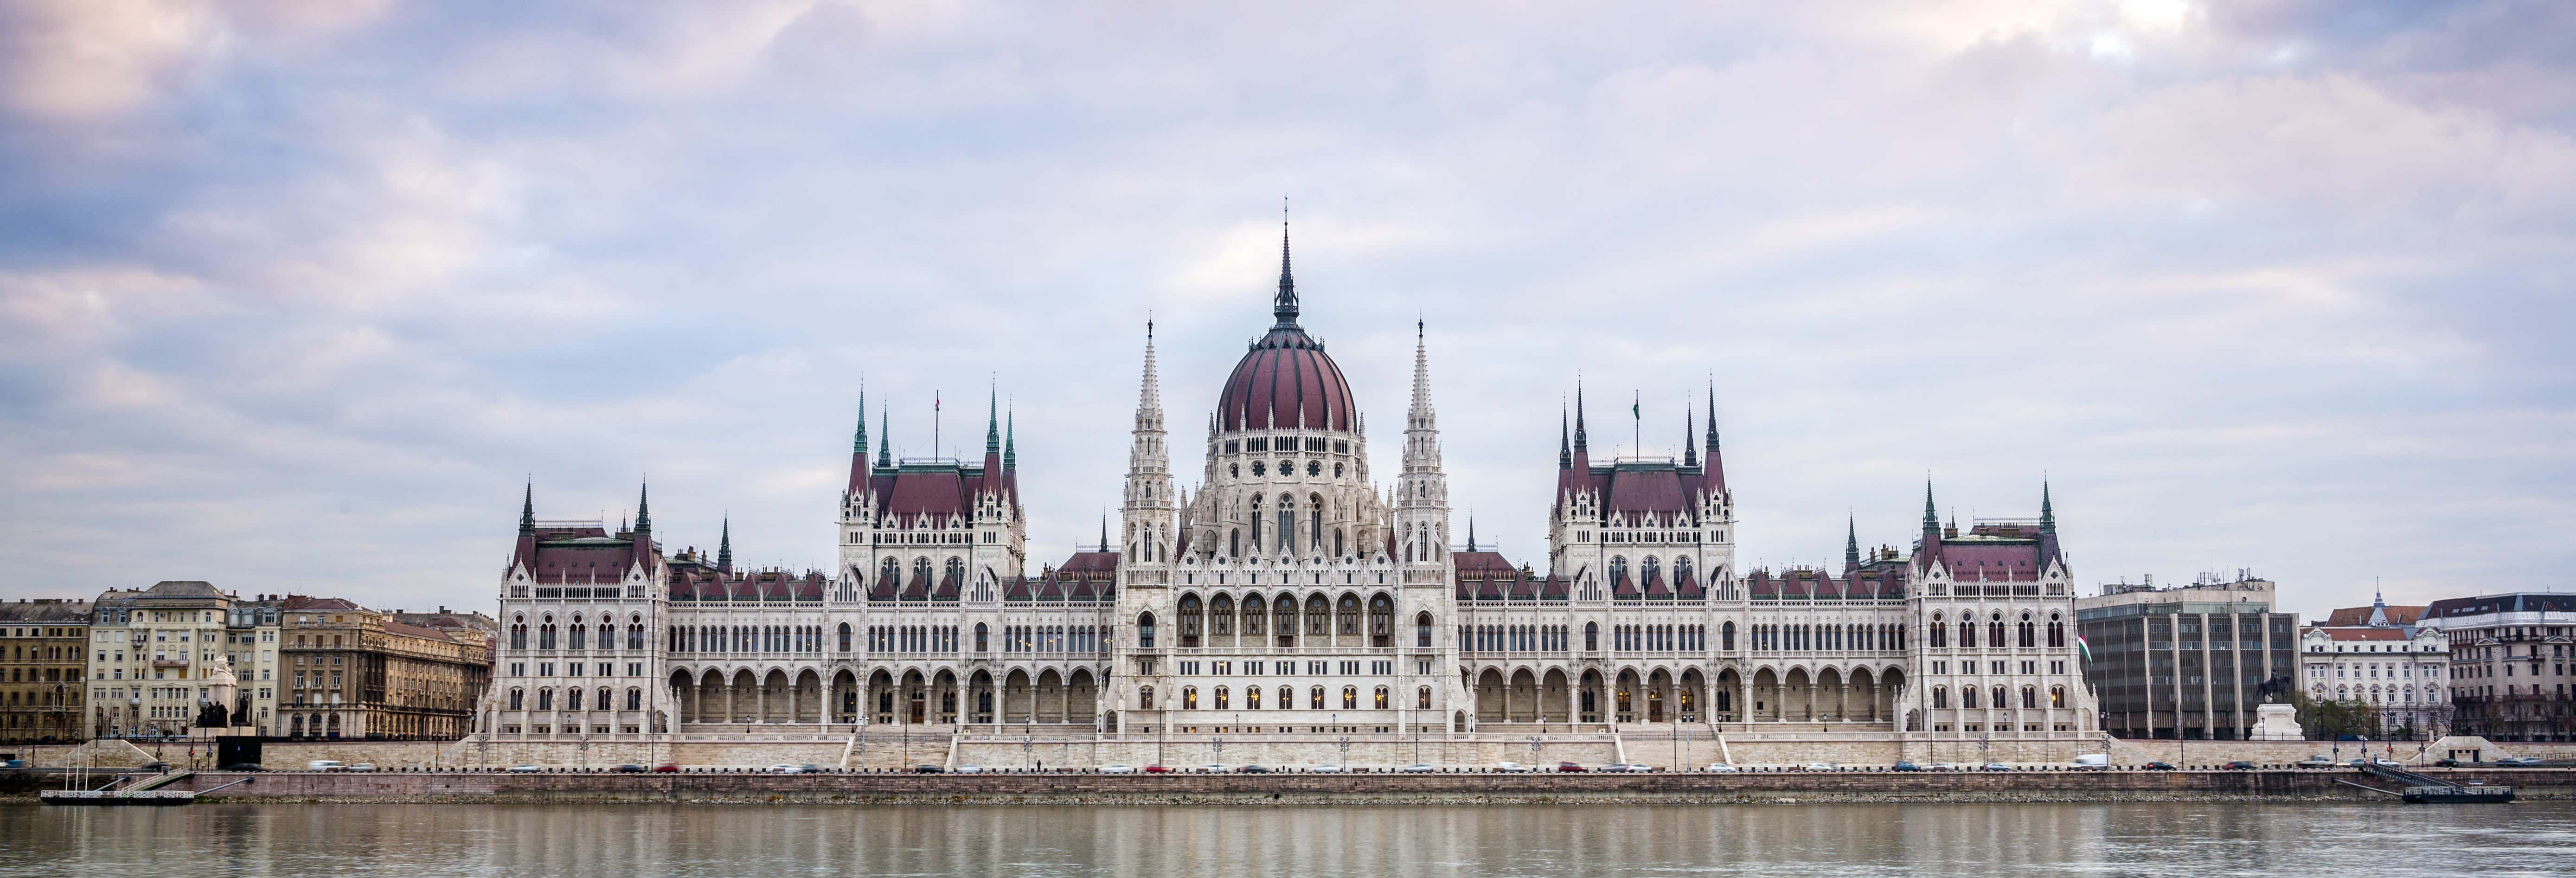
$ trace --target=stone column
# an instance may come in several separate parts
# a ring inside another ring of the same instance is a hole
[[[769,715],[767,707],[769,688],[764,680],[755,682],[755,705],[757,713],[755,720],[755,724],[766,724],[769,720]]]
[[[1836,717],[1837,721],[1849,722],[1853,721],[1849,709],[1849,703],[1850,685],[1846,682],[1838,684],[1837,701],[1837,712]]]
[[[723,702],[724,710],[722,722],[728,724],[736,722],[738,717],[736,700],[735,696],[736,688],[729,678],[725,683],[721,684],[723,689]]]

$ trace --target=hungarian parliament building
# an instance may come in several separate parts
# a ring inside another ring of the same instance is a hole
[[[832,736],[880,725],[937,733],[1162,734],[1514,734],[1556,723],[1612,731],[1632,725],[1714,724],[1732,734],[1834,730],[1937,739],[2099,735],[2095,700],[2084,684],[2068,571],[2044,485],[2036,518],[1941,524],[1929,493],[1911,550],[1846,545],[1841,568],[1743,569],[1711,395],[1707,429],[1674,457],[1594,459],[1579,398],[1561,430],[1544,558],[1517,558],[1455,535],[1422,327],[1401,432],[1401,469],[1383,483],[1370,470],[1368,421],[1344,372],[1303,326],[1284,238],[1273,325],[1245,350],[1208,413],[1195,486],[1176,480],[1149,325],[1120,510],[1095,549],[1056,559],[1030,559],[1013,429],[991,408],[981,461],[891,458],[881,422],[873,454],[862,414],[837,509],[837,563],[829,572],[737,568],[726,527],[716,552],[665,552],[643,495],[630,527],[536,518],[531,488],[500,588],[501,647],[478,727],[489,740],[685,735]]]

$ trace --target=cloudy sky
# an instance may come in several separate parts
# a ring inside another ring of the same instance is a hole
[[[342,595],[385,607],[490,606],[528,476],[544,517],[624,517],[647,475],[669,547],[710,544],[728,512],[741,557],[799,568],[825,564],[858,396],[890,407],[897,454],[930,455],[936,392],[946,447],[977,454],[988,381],[1015,410],[1035,555],[1066,554],[1116,498],[1147,317],[1158,321],[1167,413],[1187,448],[1244,342],[1267,324],[1282,197],[1292,200],[1305,324],[1327,342],[1377,422],[1377,472],[1393,473],[1416,315],[1425,321],[1457,512],[1512,556],[1539,559],[1561,400],[1583,376],[1599,444],[1629,444],[1628,400],[1642,399],[1644,452],[1669,454],[1713,381],[1747,565],[1839,561],[1847,514],[1868,543],[1909,539],[1927,473],[1957,518],[2033,515],[2046,476],[2083,583],[2249,569],[2282,582],[2290,610],[2484,592],[2564,587],[2575,527],[2576,5],[2556,2],[2097,2],[1110,4],[752,0],[696,3],[31,0],[0,6],[0,551],[15,561],[0,597],[74,596],[177,577],[238,591]]]

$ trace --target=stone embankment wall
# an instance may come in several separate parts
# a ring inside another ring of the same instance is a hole
[[[1491,766],[1506,761],[1545,766],[1568,760],[1594,766],[1623,759],[1666,768],[1694,768],[1718,761],[1745,766],[1829,763],[1845,766],[1886,766],[1902,758],[1921,763],[2064,765],[2080,754],[2106,752],[2102,740],[1901,740],[1885,734],[1803,735],[1791,739],[1652,733],[1541,736],[1535,750],[1523,736],[1482,735],[1445,741],[1442,737],[1354,736],[1346,752],[1336,736],[1308,735],[1226,739],[1216,736],[1092,738],[970,738],[951,747],[950,735],[873,736],[855,746],[847,739],[644,742],[401,742],[367,741],[270,742],[263,746],[262,764],[272,769],[295,769],[320,758],[397,769],[493,768],[527,764],[569,768],[672,763],[694,768],[757,768],[779,764],[877,770],[925,765],[978,765],[996,768],[1089,768],[1107,764],[1193,766],[1210,764],[1303,767],[1331,764],[1390,767],[1420,763],[1457,767]],[[2237,760],[2280,766],[2314,755],[2386,757],[2416,765],[2474,750],[2487,762],[2507,755],[2576,760],[2576,743],[2488,743],[2472,737],[2430,743],[2117,740],[2107,749],[2115,765],[2161,760],[2185,766],[2214,766]],[[212,743],[154,745],[111,740],[78,745],[36,745],[11,749],[37,766],[129,767],[158,757],[186,767],[215,768]]]
[[[2060,771],[1935,773],[1835,772],[1600,774],[1222,774],[1120,775],[1089,773],[930,775],[899,773],[784,775],[741,773],[664,774],[444,772],[416,773],[268,772],[212,796],[236,800],[413,801],[1008,803],[1073,804],[1215,802],[1265,803],[1550,802],[2102,801],[2312,799],[2397,801],[2395,797],[2356,789],[2336,781],[2394,785],[2345,770],[2280,770],[2272,771]],[[2450,779],[2514,786],[2526,798],[2576,798],[2576,769],[2473,770],[2441,770]],[[239,774],[204,771],[169,788],[202,790],[242,778]]]

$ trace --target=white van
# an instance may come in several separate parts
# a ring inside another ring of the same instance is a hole
[[[344,769],[342,761],[326,759],[316,759],[308,762],[307,769],[311,771],[339,771]]]
[[[2081,754],[2076,756],[2073,764],[2076,769],[2108,769],[2108,754]]]

